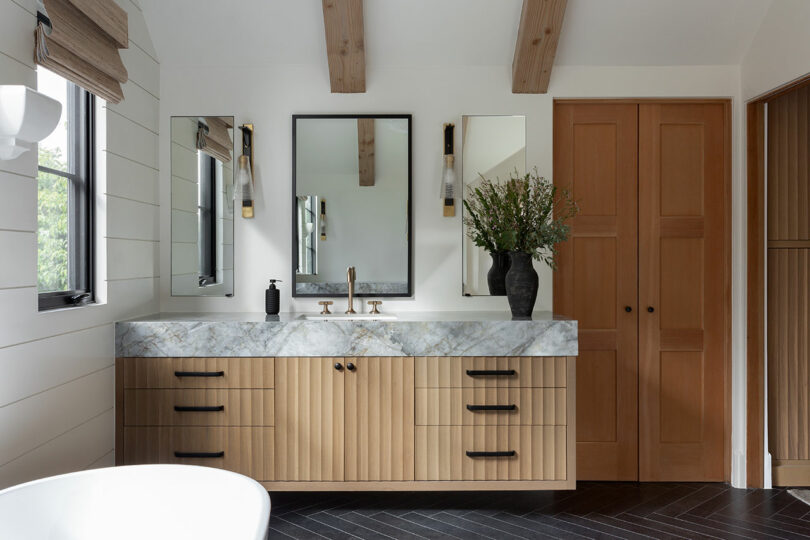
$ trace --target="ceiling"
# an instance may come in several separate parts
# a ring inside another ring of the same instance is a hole
[[[569,0],[555,64],[562,65],[738,65],[773,0]],[[154,44],[164,66],[222,65],[327,64],[321,2],[316,0],[140,0]],[[363,4],[367,66],[450,66],[511,65],[522,0],[368,0]]]

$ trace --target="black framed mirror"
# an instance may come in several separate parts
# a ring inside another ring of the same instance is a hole
[[[412,190],[412,116],[408,114],[344,114],[338,115],[293,115],[292,293],[293,297],[340,297],[348,295],[347,268],[353,266],[356,272],[355,297],[411,297],[413,292],[412,269],[412,216],[410,203]]]

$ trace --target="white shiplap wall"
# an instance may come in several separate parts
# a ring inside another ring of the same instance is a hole
[[[125,101],[101,111],[99,134],[101,172],[98,193],[98,267],[102,304],[77,309],[38,313],[36,285],[36,225],[37,192],[35,148],[14,161],[0,161],[0,323],[0,488],[45,476],[114,463],[114,321],[158,311],[159,239],[158,141],[159,135],[159,64],[139,6],[132,0],[117,0],[129,17],[129,49],[120,51],[130,78],[124,87]],[[0,84],[21,84],[37,87],[32,45],[36,7],[35,0],[0,0]]]

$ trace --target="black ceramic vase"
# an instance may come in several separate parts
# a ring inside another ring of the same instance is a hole
[[[532,314],[537,296],[538,288],[538,276],[532,265],[532,257],[527,252],[509,252],[511,265],[505,277],[506,293],[513,317],[520,318],[528,318]]]
[[[506,296],[506,291],[505,278],[510,266],[509,252],[498,252],[490,253],[492,260],[492,264],[487,275],[487,282],[490,295],[495,296]]]

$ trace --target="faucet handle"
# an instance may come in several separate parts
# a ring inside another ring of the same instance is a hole
[[[329,306],[333,304],[333,301],[319,301],[318,304],[322,306],[322,311],[319,313],[324,314],[332,314],[329,310]]]
[[[369,312],[372,314],[378,314],[381,312],[378,310],[378,306],[382,304],[382,301],[376,300],[371,300],[373,301],[368,301],[368,305],[369,305],[373,306],[371,311]]]

